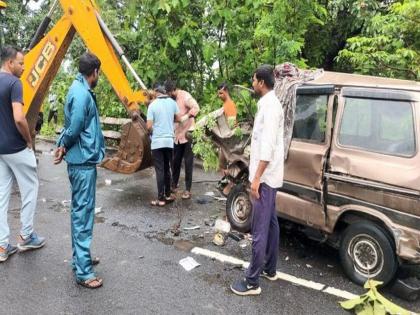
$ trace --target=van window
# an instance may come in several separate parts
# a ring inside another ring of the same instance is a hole
[[[409,102],[389,100],[354,98],[347,97],[345,101],[344,109],[338,138],[339,144],[390,155],[409,157],[414,155],[416,150],[415,145],[414,119],[412,107]]]
[[[293,130],[293,139],[309,140],[310,142],[323,143],[325,139],[327,110],[328,95],[311,95],[303,94],[301,95],[297,95],[295,115],[295,120]]]

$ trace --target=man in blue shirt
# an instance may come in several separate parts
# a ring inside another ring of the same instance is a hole
[[[163,206],[175,199],[171,194],[171,177],[170,166],[173,155],[174,139],[174,121],[180,122],[184,122],[188,119],[188,115],[182,118],[179,114],[179,110],[176,102],[166,94],[163,84],[156,84],[154,90],[156,94],[156,99],[149,105],[147,113],[147,129],[151,132],[152,136],[151,146],[153,162],[155,168],[158,193],[158,200],[151,200],[151,205],[158,206]]]
[[[0,262],[6,261],[8,257],[16,252],[18,247],[20,251],[41,248],[45,243],[45,238],[37,236],[33,229],[33,220],[36,207],[38,191],[38,181],[36,160],[34,155],[31,136],[23,108],[23,97],[22,84],[19,78],[22,74],[24,69],[24,57],[22,52],[10,46],[1,48],[0,93]],[[21,218],[22,226],[17,247],[9,243],[9,227],[7,221],[7,215],[13,180],[14,175],[18,184],[22,201]]]
[[[97,288],[102,286],[103,280],[97,277],[93,269],[93,262],[90,251],[94,219],[97,170],[95,166],[103,160],[105,153],[104,139],[102,133],[96,101],[96,97],[92,90],[96,87],[98,81],[101,62],[96,56],[90,53],[86,53],[79,58],[79,73],[70,88],[68,92],[64,109],[65,113],[65,126],[57,142],[55,164],[61,163],[63,156],[67,163],[68,174],[71,185],[72,196],[71,211],[71,223],[73,258],[73,266],[77,283],[89,288]]]

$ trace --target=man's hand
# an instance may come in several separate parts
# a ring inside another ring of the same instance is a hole
[[[28,142],[27,144],[27,148],[31,150],[33,150],[33,146],[32,142]]]
[[[63,158],[66,153],[66,151],[64,147],[58,147],[55,152],[54,164],[58,164],[62,162]]]
[[[258,199],[260,198],[259,191],[260,183],[260,179],[255,177],[251,184],[251,195],[254,199]]]

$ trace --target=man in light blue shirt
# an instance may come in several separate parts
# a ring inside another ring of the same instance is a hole
[[[155,168],[158,193],[158,200],[151,200],[151,205],[158,206],[163,206],[175,199],[171,194],[171,177],[170,166],[173,155],[174,139],[174,121],[183,122],[188,119],[188,115],[180,116],[177,104],[173,99],[168,96],[162,84],[156,84],[154,89],[156,93],[156,99],[149,105],[147,113],[147,127],[151,134],[151,144],[153,163]]]

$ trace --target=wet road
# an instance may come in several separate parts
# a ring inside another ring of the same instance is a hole
[[[188,201],[178,201],[164,208],[150,207],[148,202],[155,197],[156,189],[154,172],[150,169],[131,175],[122,175],[99,169],[97,184],[97,211],[92,254],[101,258],[101,262],[96,268],[98,275],[104,278],[104,287],[98,290],[91,290],[79,287],[75,284],[69,264],[71,249],[69,217],[69,204],[70,194],[65,164],[53,167],[49,144],[43,143],[37,146],[44,151],[39,157],[40,188],[35,229],[49,241],[43,250],[13,255],[6,263],[0,265],[0,314],[246,314],[346,314],[337,303],[342,299],[332,295],[284,281],[270,282],[261,280],[262,294],[257,297],[237,297],[230,292],[229,284],[243,275],[243,271],[232,265],[188,252],[193,247],[200,247],[248,261],[250,257],[250,247],[241,248],[238,243],[230,238],[225,247],[217,247],[211,243],[213,236],[211,225],[217,217],[223,217],[225,203],[203,195],[211,190],[217,194],[214,181],[218,179],[217,174],[207,174],[197,168],[194,174],[193,199]],[[364,291],[345,278],[339,265],[337,252],[327,247],[312,243],[295,232],[282,229],[278,270],[300,278],[317,282],[356,294],[360,294]],[[11,240],[15,241],[19,226],[19,195],[14,193],[10,206],[9,221],[11,228]],[[202,265],[188,273],[177,262],[190,255]],[[395,302],[413,311],[420,311],[420,300],[412,304],[389,296]],[[199,225],[200,229],[188,231],[183,229]],[[111,179],[111,185],[106,185],[105,179]]]

